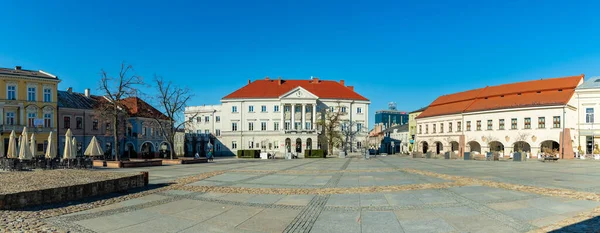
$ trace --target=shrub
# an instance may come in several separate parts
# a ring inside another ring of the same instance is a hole
[[[305,150],[304,154],[305,158],[325,158],[326,154],[324,150],[318,149],[314,150]]]
[[[250,149],[246,150],[237,150],[237,157],[240,158],[260,158],[260,154],[261,150],[255,149]]]

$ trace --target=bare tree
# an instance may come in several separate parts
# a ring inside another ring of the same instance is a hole
[[[321,133],[319,136],[319,141],[323,141],[327,142],[327,147],[328,153],[332,153],[334,147],[342,142],[342,137],[340,131],[341,117],[345,114],[341,111],[341,107],[339,105],[331,111],[332,110],[326,109],[322,110],[320,115],[322,116],[316,124],[321,128]]]
[[[155,75],[154,80],[157,92],[156,97],[158,104],[160,110],[165,114],[166,118],[159,116],[155,116],[155,120],[159,127],[165,140],[169,145],[170,149],[170,159],[173,159],[175,151],[174,150],[174,145],[176,133],[181,127],[187,124],[191,124],[193,119],[198,115],[198,113],[186,119],[184,113],[188,102],[193,96],[190,89],[177,86],[170,81],[166,81],[160,76]]]
[[[341,125],[342,127],[341,134],[343,137],[343,148],[345,153],[347,153],[348,147],[349,145],[352,152],[352,147],[354,140],[358,134],[359,134],[364,131],[363,130],[362,128],[358,128],[357,126],[358,122],[354,121],[342,121]]]
[[[524,141],[525,142],[526,142],[528,137],[529,137],[529,133],[525,132],[518,132],[518,133],[515,139],[514,150],[516,152],[520,152],[524,149],[525,145]]]
[[[116,160],[120,160],[118,139],[120,122],[127,116],[126,107],[123,105],[122,100],[128,97],[135,96],[137,92],[136,86],[143,84],[143,78],[135,74],[129,74],[134,71],[132,66],[122,62],[118,76],[109,76],[107,72],[103,69],[101,71],[101,77],[99,90],[104,94],[105,101],[101,100],[97,108],[100,113],[110,119],[112,123],[113,145]]]

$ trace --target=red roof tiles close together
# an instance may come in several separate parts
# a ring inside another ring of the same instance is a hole
[[[574,89],[583,81],[585,75],[558,78],[554,78],[522,82],[501,85],[482,88],[441,96],[431,103],[424,112],[416,118],[420,118],[469,112],[492,110],[522,107],[564,105],[570,100],[574,93]]]
[[[345,86],[341,83],[334,81],[319,80],[316,78],[312,80],[282,80],[274,79],[256,80],[226,96],[222,99],[260,98],[277,98],[286,93],[298,87],[301,87],[306,90],[322,99],[343,99],[368,101],[368,99],[355,92],[353,86]]]
[[[129,97],[121,100],[122,105],[126,108],[130,117],[135,117],[156,118],[166,120],[170,119],[161,112],[146,102],[141,99],[137,97]]]

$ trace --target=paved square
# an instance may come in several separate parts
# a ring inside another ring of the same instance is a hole
[[[129,170],[149,170],[151,183],[177,183],[180,178],[199,176],[213,172],[220,173],[178,184],[129,200],[47,219],[46,222],[76,232],[332,232],[524,232],[557,228],[554,224],[574,218],[579,214],[596,210],[600,205],[595,191],[600,191],[600,185],[593,181],[600,178],[600,163],[593,161],[561,161],[557,163],[468,161],[433,159],[415,159],[404,157],[389,156],[366,160],[358,158],[337,159],[269,160],[231,160],[209,164],[181,165]],[[598,220],[589,220],[593,223],[564,226],[595,227]]]

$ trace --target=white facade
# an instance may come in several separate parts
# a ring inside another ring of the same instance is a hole
[[[221,99],[221,105],[187,107],[185,112],[186,120],[191,117],[200,118],[200,122],[195,119],[186,128],[186,133],[208,133],[216,136],[215,149],[215,154],[237,153],[237,149],[260,149],[280,156],[287,152],[295,153],[302,158],[306,149],[318,149],[327,147],[325,142],[318,142],[317,122],[322,118],[322,110],[340,107],[342,111],[348,113],[343,115],[342,120],[351,120],[357,122],[365,133],[358,135],[353,147],[361,144],[365,137],[368,124],[369,101],[337,99],[322,99],[301,87],[297,87],[277,98],[229,99]]]
[[[595,154],[594,150],[600,142],[600,124],[595,121],[595,115],[600,109],[600,85],[596,84],[600,78],[596,77],[585,82],[581,87],[576,89],[575,94],[579,111],[577,117],[577,129],[579,133],[579,137],[575,144],[582,154]]]

